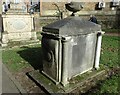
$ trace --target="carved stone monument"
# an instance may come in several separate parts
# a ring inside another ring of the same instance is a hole
[[[62,83],[65,87],[67,83],[68,84],[70,79],[76,76],[84,73],[94,68],[98,69],[99,67],[100,50],[101,46],[102,35],[101,26],[91,22],[85,20],[80,18],[81,17],[69,17],[53,23],[43,27],[43,31],[42,33],[43,37],[42,38],[43,64],[43,74],[44,74],[57,84]]]
[[[11,9],[10,9],[6,12],[7,13],[2,15],[3,21],[3,28],[2,39],[1,37],[2,41],[2,46],[7,46],[8,43],[14,41],[26,41],[35,40],[37,39],[36,32],[34,30],[33,20],[34,16],[27,13],[26,10],[25,6],[26,5],[16,4],[20,6],[18,7],[17,8],[15,4],[12,4],[11,7]]]
[[[75,89],[80,88],[78,89],[86,88],[88,85],[85,84],[94,79],[96,80],[98,78],[102,76],[103,76],[104,72],[102,69],[99,69],[99,63],[101,46],[102,38],[102,34],[104,34],[105,33],[101,31],[101,26],[92,22],[80,18],[80,17],[73,16],[55,22],[47,25],[43,27],[41,46],[42,46],[42,68],[40,71],[36,70],[29,72],[29,76],[37,83],[44,88],[51,94],[52,93],[70,93],[74,92]],[[95,70],[98,69],[100,70]]]

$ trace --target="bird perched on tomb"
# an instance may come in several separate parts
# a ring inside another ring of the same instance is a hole
[[[66,9],[72,12],[72,15],[70,16],[74,16],[74,12],[75,13],[81,10],[82,8],[83,10],[83,2],[69,2],[71,3],[66,3],[65,6]]]

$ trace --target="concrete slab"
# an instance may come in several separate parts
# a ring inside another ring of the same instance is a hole
[[[3,75],[2,80],[3,85],[2,83],[2,93],[20,93],[19,89],[18,89],[12,81],[8,76],[4,70],[2,72]]]
[[[99,80],[99,78],[105,74],[106,73],[104,69],[100,69],[102,70],[94,70],[90,72],[88,72],[79,76],[75,77],[74,78],[70,80],[68,85],[64,87],[60,84],[57,85],[54,83],[48,78],[38,71],[37,70],[29,72],[28,74],[30,78],[41,86],[49,93],[73,93],[71,92],[75,90],[79,87],[83,88],[87,85],[85,85],[88,81],[88,83],[95,78]]]
[[[19,83],[14,77],[13,75],[12,77],[12,75],[8,70],[5,65],[1,63],[0,64],[2,64],[2,94],[5,93],[6,94],[10,93],[14,93],[19,95],[23,94],[27,94],[27,93],[22,87]]]

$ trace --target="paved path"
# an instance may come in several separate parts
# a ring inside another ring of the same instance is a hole
[[[21,87],[21,85],[17,82],[17,80],[15,80],[15,79],[8,70],[4,64],[2,64],[2,62],[0,61],[0,67],[2,67],[2,70],[1,71],[2,71],[2,93],[8,94],[8,93],[16,93],[17,95],[22,95],[22,94],[25,94],[27,92]],[[0,68],[1,69],[1,68]],[[1,77],[0,78],[1,78]],[[0,82],[1,83],[1,82]],[[0,85],[1,85],[1,84]]]
[[[3,82],[2,87],[2,93],[20,93],[19,90],[10,78],[4,69],[2,71],[2,84]]]

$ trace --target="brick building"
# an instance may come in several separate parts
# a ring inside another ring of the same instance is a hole
[[[79,1],[84,1],[83,8],[81,11],[77,12],[77,15],[82,17],[88,19],[90,15],[91,14],[95,15],[100,22],[101,23],[107,24],[106,25],[106,27],[111,27],[112,22],[116,21],[116,15],[120,15],[118,14],[119,12],[118,7],[120,4],[120,0],[94,0],[99,2],[85,2],[85,0],[76,0]],[[58,1],[54,2],[52,2],[56,0],[53,0],[48,0],[50,2],[47,2],[47,0],[14,0],[10,0],[11,3],[22,3],[26,4],[27,7],[28,5],[28,9],[29,9],[31,5],[38,4],[39,4],[39,10],[35,11],[35,14],[40,14],[40,16],[59,16],[59,13],[62,12],[64,17],[65,15],[66,17],[70,15],[72,13],[67,10],[66,11],[65,4],[69,1],[71,0],[63,0],[63,2],[57,2]],[[99,9],[101,1],[102,2],[103,2],[102,8],[100,8]],[[3,2],[7,2],[7,0],[3,0]],[[112,1],[113,3],[110,2]],[[117,13],[116,11],[117,9]]]
[[[57,9],[58,8],[56,7],[58,6],[59,7],[61,11],[65,11],[65,3],[69,2],[67,1],[72,1],[70,0],[61,0],[61,2],[57,2],[58,1],[55,2],[51,2],[56,0],[53,0],[48,0],[48,3],[47,0],[6,0],[2,0],[2,2],[6,2],[7,4],[7,2],[16,3],[25,3],[25,4],[30,6],[31,5],[38,4],[39,2],[40,6],[39,5],[41,15],[53,14],[51,13],[55,14],[54,11],[55,13]],[[114,11],[116,6],[120,5],[119,4],[119,2],[120,0],[94,0],[99,2],[87,2],[87,0],[71,0],[74,1],[84,1],[84,3],[83,7],[85,7],[80,11],[85,12],[85,10],[87,14],[87,12],[91,12],[94,11],[99,13],[100,12],[107,12]],[[100,8],[100,10],[98,9],[99,5],[100,4],[97,4],[101,2],[105,3],[102,5],[102,11]],[[111,4],[111,1],[115,2],[112,8]],[[55,3],[57,5],[55,7]]]

